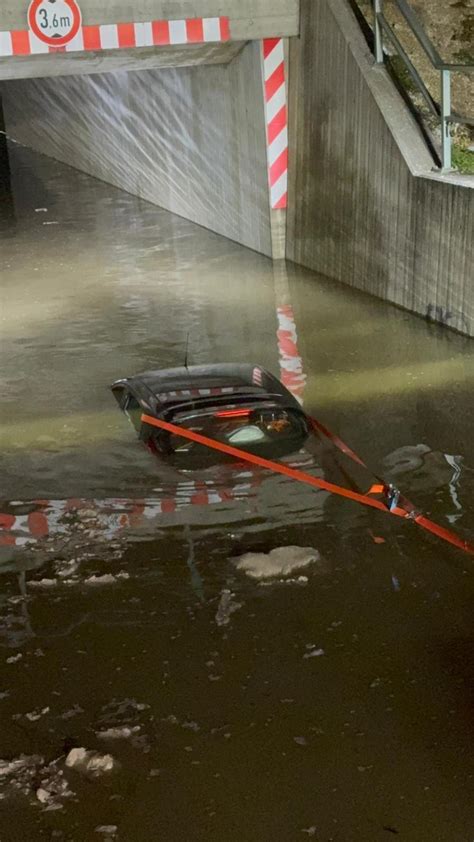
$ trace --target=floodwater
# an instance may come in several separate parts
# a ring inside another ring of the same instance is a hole
[[[22,148],[10,146],[11,192],[5,187],[0,206],[2,398],[0,596],[0,840],[169,840],[371,842],[398,837],[405,842],[471,842],[474,838],[474,572],[471,557],[402,520],[241,464],[217,466],[205,477],[167,475],[138,441],[107,388],[114,379],[152,367],[180,365],[189,333],[189,362],[242,361],[264,365],[291,385],[309,413],[318,417],[437,521],[472,540],[474,486],[472,432],[474,366],[470,341],[294,266],[277,264],[122,192]],[[313,549],[299,567],[255,559],[250,567],[240,556],[294,545]],[[74,747],[97,753],[95,769],[64,764]],[[325,472],[305,451],[292,461],[317,476]]]

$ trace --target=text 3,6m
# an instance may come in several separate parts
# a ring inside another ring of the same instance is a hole
[[[41,17],[40,27],[43,29],[50,29],[48,28],[59,29],[57,28],[66,29],[71,26],[71,20],[69,16],[59,16],[55,13],[50,17],[46,9],[40,9],[39,14]]]

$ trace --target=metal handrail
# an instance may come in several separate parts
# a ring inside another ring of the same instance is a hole
[[[383,39],[385,35],[391,43],[405,66],[411,78],[419,90],[432,113],[441,121],[441,168],[444,173],[452,169],[452,141],[450,129],[450,124],[455,123],[470,126],[474,125],[474,119],[466,116],[451,113],[451,72],[474,72],[474,64],[455,64],[444,62],[433,43],[427,35],[417,15],[406,0],[393,0],[400,12],[434,67],[440,73],[440,106],[436,103],[424,82],[383,13],[383,0],[373,0],[374,12],[374,52],[376,63],[384,64],[384,46]]]

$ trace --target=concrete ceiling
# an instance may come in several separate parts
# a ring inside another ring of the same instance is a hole
[[[154,47],[88,52],[36,55],[0,59],[0,81],[18,79],[104,73],[119,70],[139,70],[200,65],[227,64],[240,52],[246,42],[214,43],[166,47]]]

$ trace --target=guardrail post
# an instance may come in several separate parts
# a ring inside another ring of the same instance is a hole
[[[383,0],[373,0],[374,8],[374,50],[376,63],[383,64],[384,59],[383,50],[383,36],[382,29],[380,25],[378,15],[383,13]]]
[[[452,167],[452,145],[450,124],[449,119],[451,112],[451,74],[449,70],[441,70],[441,133],[442,153],[441,157],[442,163],[442,171],[449,171]]]

